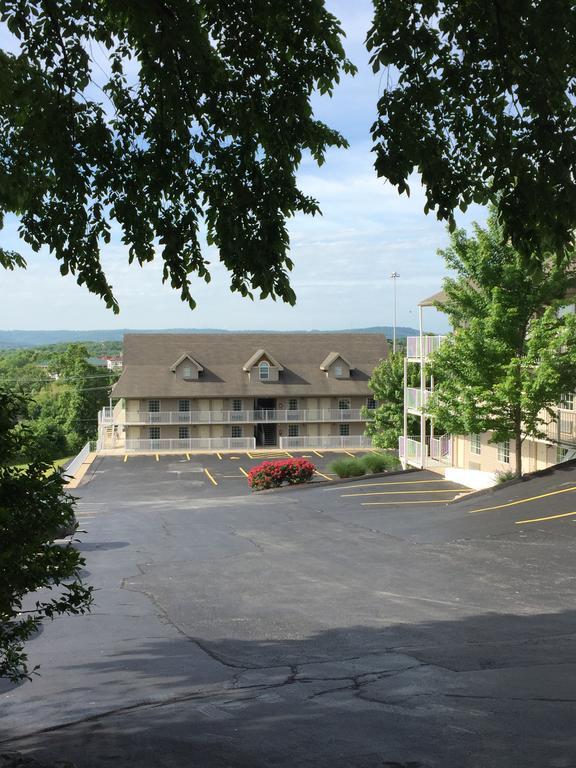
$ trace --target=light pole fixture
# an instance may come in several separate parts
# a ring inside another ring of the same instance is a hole
[[[396,338],[397,316],[397,305],[396,282],[400,275],[395,271],[389,276],[393,281],[393,311],[394,315],[393,324],[393,353],[396,354]]]

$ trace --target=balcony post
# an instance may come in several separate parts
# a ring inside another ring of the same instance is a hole
[[[419,305],[419,318],[420,350],[420,400],[423,404],[425,387],[425,374],[424,359],[425,361],[424,348],[423,321],[423,307]],[[425,462],[426,424],[426,418],[423,409],[421,409],[420,418],[420,462],[421,468],[424,468]]]

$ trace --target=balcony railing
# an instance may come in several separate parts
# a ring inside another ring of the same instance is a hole
[[[422,445],[418,440],[411,438],[404,438],[403,436],[399,438],[399,454],[400,458],[406,460],[409,464],[414,462],[420,465],[423,465]],[[424,449],[424,459],[427,455],[427,447],[425,444]]]
[[[309,448],[313,449],[348,448],[364,448],[368,449],[372,447],[372,443],[370,438],[362,435],[353,436],[327,436],[305,437],[280,437],[280,447],[286,449],[305,449]]]
[[[357,422],[365,420],[360,409],[313,409],[311,410],[223,410],[201,411],[197,410],[183,411],[162,411],[156,412],[142,411],[125,413],[123,423],[127,425],[196,424],[283,423],[328,422]],[[100,420],[100,424],[113,424],[113,416],[107,408],[102,410]]]
[[[421,350],[421,338],[422,340],[422,349],[424,360],[425,360],[435,351],[436,351],[447,337],[438,335],[436,336],[411,336],[407,337],[407,358],[411,361],[419,361],[422,359]]]
[[[254,437],[236,438],[226,438],[221,438],[160,439],[127,439],[125,445],[126,451],[140,451],[144,452],[149,451],[153,452],[164,451],[208,451],[231,450],[254,450],[256,446]]]
[[[558,420],[544,425],[542,428],[549,440],[554,442],[572,444],[576,444],[576,411],[558,409]]]
[[[429,454],[430,458],[443,463],[450,464],[452,460],[452,440],[451,435],[444,435],[438,438],[430,437],[429,444]]]
[[[425,390],[423,391],[419,388],[407,387],[405,391],[405,399],[406,405],[409,410],[415,410],[420,411],[427,404],[431,394],[431,390]]]

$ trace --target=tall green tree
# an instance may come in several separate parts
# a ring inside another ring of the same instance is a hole
[[[62,274],[71,273],[117,312],[117,302],[100,262],[100,246],[110,240],[112,222],[119,228],[131,262],[152,262],[158,250],[163,263],[163,277],[192,308],[191,278],[210,279],[209,263],[201,251],[201,231],[231,274],[231,288],[247,296],[254,291],[293,303],[296,298],[287,278],[291,265],[286,219],[298,213],[316,214],[319,204],[297,188],[296,171],[305,153],[321,164],[327,147],[345,147],[344,137],[314,117],[311,102],[313,92],[330,95],[342,72],[355,71],[342,49],[342,28],[321,0],[165,0],[156,3],[137,0],[0,0],[0,18],[20,46],[17,54],[0,49],[0,224],[5,213],[19,216],[21,237],[35,250],[46,245],[60,262]],[[10,269],[22,265],[18,254],[2,251],[0,264]]]
[[[426,190],[426,208],[454,226],[454,212],[474,203],[495,203],[505,233],[524,257],[543,259],[545,251],[570,257],[573,251],[576,223],[576,6],[572,0],[402,0],[374,0],[375,17],[367,38],[374,72],[382,71],[383,92],[378,102],[378,117],[372,128],[376,171],[403,192],[409,192],[408,178],[417,169]]]
[[[398,448],[398,437],[404,433],[403,415],[404,411],[404,354],[396,353],[381,361],[375,368],[369,382],[369,386],[377,402],[377,407],[373,409],[363,408],[363,415],[367,419],[366,428],[366,435],[370,437],[375,446],[383,448]],[[408,415],[408,434],[417,434],[419,430],[414,415]],[[409,370],[409,384],[415,386],[419,386],[418,374],[415,370]]]
[[[441,421],[448,431],[459,434],[492,431],[491,443],[513,440],[516,458],[515,475],[522,475],[522,445],[527,436],[544,437],[543,426],[555,418],[554,408],[563,394],[576,389],[576,315],[559,311],[572,301],[576,277],[573,264],[560,264],[549,255],[539,260],[540,266],[528,270],[523,258],[510,242],[505,240],[493,211],[485,230],[475,224],[473,237],[459,229],[451,235],[451,247],[441,252],[449,269],[455,273],[455,277],[446,280],[444,286],[447,297],[438,307],[448,314],[454,331],[432,357],[431,368],[438,380],[428,410]]]
[[[24,467],[14,464],[28,452],[30,437],[26,429],[21,426],[21,420],[26,414],[27,402],[22,396],[0,389],[0,677],[6,677],[15,682],[30,677],[27,654],[24,649],[25,642],[36,632],[44,620],[61,614],[84,613],[89,609],[92,599],[92,589],[83,583],[80,572],[85,561],[71,543],[63,545],[54,541],[63,530],[74,531],[76,527],[73,514],[74,499],[64,491],[64,478],[47,463],[37,459]],[[39,590],[44,590],[36,597],[31,596]]]

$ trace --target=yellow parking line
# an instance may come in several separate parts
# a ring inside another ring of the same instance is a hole
[[[237,456],[229,456],[228,458],[232,460],[238,460],[241,458]]]
[[[156,461],[159,461],[159,454],[157,453],[155,454],[156,458]]]
[[[552,520],[560,518],[572,516],[576,516],[576,512],[568,512],[570,513],[565,513],[549,516],[531,519],[516,521],[516,525]]]
[[[192,460],[191,459],[190,455],[191,454],[187,453],[185,454],[188,461]]]
[[[450,481],[443,479],[436,480],[406,481],[394,481],[374,482],[354,484],[349,485],[348,488],[384,487],[394,485],[430,484],[443,483],[449,483]],[[457,489],[458,491],[468,490],[465,486]]]
[[[219,460],[222,460],[222,455],[218,452],[216,452],[216,454]]]
[[[571,487],[547,493],[534,496],[495,506],[471,510],[468,512],[469,514],[500,509],[527,503],[532,501],[572,491],[576,491],[576,486],[571,486]]]
[[[123,460],[125,463],[128,459],[128,454],[125,454]]]
[[[432,489],[430,490],[418,490],[396,491],[382,491],[362,493],[342,494],[341,498],[352,497],[365,496],[388,495],[402,495],[444,493],[444,494],[451,491],[451,489]]]
[[[315,450],[312,450],[312,453],[321,458],[323,458],[323,454],[322,454]]]
[[[240,472],[246,477],[248,477],[248,473],[241,467],[239,467]]]
[[[442,499],[411,501],[378,502],[362,502],[360,506],[385,506],[389,505],[394,506],[404,505],[415,504],[427,505],[435,503],[445,503],[453,500],[453,497],[446,499]]]
[[[322,473],[317,470],[315,470],[315,474],[316,474],[328,480],[332,481],[334,479]]]
[[[344,453],[352,457],[353,458],[355,458],[355,454],[352,453],[348,451],[344,450],[343,449],[343,453]]]
[[[215,486],[219,484],[217,482],[211,474],[208,469],[205,468],[204,471],[207,476],[210,480]]]

